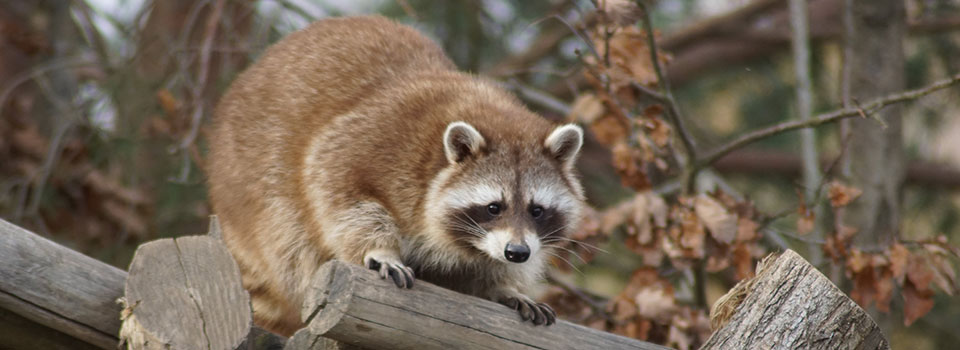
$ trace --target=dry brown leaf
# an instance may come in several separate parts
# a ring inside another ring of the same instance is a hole
[[[596,137],[597,141],[604,145],[608,146],[621,143],[625,140],[628,134],[628,128],[620,118],[612,114],[605,114],[590,124],[590,129]]]
[[[945,257],[938,255],[931,255],[929,258],[930,263],[933,273],[933,283],[945,293],[951,296],[953,296],[956,290],[956,271],[951,264]]]
[[[917,290],[924,292],[930,290],[930,284],[934,278],[934,273],[927,261],[925,256],[917,254],[910,255],[910,257],[906,273],[906,276],[909,281],[913,283]]]
[[[832,207],[840,207],[845,206],[862,194],[861,190],[850,186],[846,186],[839,182],[835,181],[830,183],[829,192],[829,196]]]
[[[165,89],[160,89],[156,94],[157,101],[158,101],[165,114],[169,116],[173,116],[177,114],[180,108],[180,103],[169,90]]]
[[[669,125],[662,120],[654,117],[648,120],[644,124],[645,128],[653,141],[657,146],[662,148],[666,147],[669,143],[672,131]]]
[[[859,305],[866,310],[875,299],[877,294],[877,281],[875,271],[871,266],[853,274],[853,278],[854,286],[850,293],[850,297]]]
[[[637,308],[637,314],[643,317],[657,322],[664,323],[669,322],[673,315],[676,313],[677,307],[672,291],[669,293],[655,285],[648,288],[641,289],[635,296],[633,300]]]
[[[871,266],[870,255],[862,253],[859,249],[853,248],[848,258],[847,263],[847,268],[852,272],[857,273],[861,272],[865,268]]]
[[[894,285],[894,281],[892,273],[889,268],[882,268],[879,277],[876,282],[876,302],[877,310],[881,312],[888,313],[890,310],[890,301],[893,294]]]
[[[757,232],[759,225],[754,221],[750,219],[740,217],[737,222],[737,234],[736,241],[741,242],[750,241],[755,239],[758,237]]]
[[[632,148],[621,142],[615,145],[612,150],[613,156],[613,164],[624,185],[638,191],[642,191],[650,188],[651,184],[641,163],[642,155],[638,154],[640,151]]]
[[[633,200],[634,204],[633,209],[633,224],[636,229],[637,238],[637,242],[642,245],[647,245],[653,240],[653,228],[651,220],[651,215],[649,202],[647,194],[648,192],[641,192],[636,195]]]
[[[904,325],[909,326],[918,319],[929,312],[933,308],[934,304],[932,291],[925,289],[920,289],[907,279],[902,289],[902,293],[904,301],[903,311],[904,313]]]
[[[748,246],[744,243],[740,243],[734,247],[732,259],[735,267],[735,279],[741,280],[753,277],[755,273],[753,268],[752,255]]]
[[[599,0],[598,10],[607,23],[619,26],[629,26],[634,24],[642,18],[642,11],[633,1],[627,0]]]
[[[894,243],[887,252],[890,262],[890,268],[894,278],[895,278],[902,283],[902,279],[904,276],[910,256],[910,251],[903,245],[899,243]]]
[[[610,234],[615,229],[625,223],[632,212],[633,212],[635,203],[634,201],[625,201],[612,208],[605,211],[600,215],[599,226],[600,231],[605,234]]]
[[[856,228],[844,225],[840,225],[837,232],[838,239],[845,244],[858,232],[858,229]]]
[[[664,112],[664,108],[662,104],[652,104],[643,109],[641,114],[647,118],[656,118],[660,116]]]
[[[681,235],[678,240],[681,247],[688,249],[698,250],[702,250],[705,236],[704,227],[695,215],[687,210],[683,210],[681,218]]]
[[[615,90],[628,85],[634,80],[643,85],[652,86],[657,83],[657,76],[653,69],[649,51],[646,42],[646,34],[635,27],[625,27],[616,31],[609,41],[610,62],[613,66],[611,70],[623,70],[624,75],[608,73],[611,79],[611,87]],[[606,52],[606,43],[602,34],[593,37],[595,45],[599,52]]]
[[[654,239],[650,244],[642,245],[635,240],[631,239],[625,239],[625,246],[633,252],[640,256],[644,266],[656,267],[660,265],[664,256],[664,251],[660,249],[661,245],[659,241],[661,238],[660,233],[661,229],[657,229],[655,232]]]
[[[813,211],[803,208],[800,213],[800,215],[797,220],[797,230],[798,234],[803,235],[807,234],[813,231],[815,224],[815,216]]]
[[[839,240],[836,235],[830,235],[825,238],[825,241],[822,247],[823,250],[827,255],[829,257],[835,261],[841,261],[846,254],[846,250],[844,245]]]
[[[668,332],[667,339],[665,345],[673,347],[679,350],[690,350],[693,342],[691,338],[688,334],[678,327],[671,325]]]
[[[736,215],[732,214],[716,200],[704,194],[697,196],[694,203],[694,207],[696,214],[709,230],[714,239],[725,244],[732,243],[737,234],[737,219]]]
[[[713,273],[721,271],[729,267],[730,265],[730,260],[725,256],[712,254],[707,257],[705,268],[707,272]]]
[[[578,96],[571,107],[571,111],[567,118],[567,122],[580,122],[584,124],[591,124],[604,114],[605,110],[604,106],[600,99],[593,94],[585,93]]]
[[[612,317],[616,320],[620,322],[626,321],[636,316],[638,312],[637,307],[634,305],[632,300],[621,298],[615,298],[608,308],[608,311]]]
[[[649,209],[655,227],[660,228],[666,228],[669,211],[669,207],[667,205],[665,200],[660,196],[652,192],[646,192],[648,201]]]

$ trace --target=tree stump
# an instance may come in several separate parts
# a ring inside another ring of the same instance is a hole
[[[889,346],[880,329],[867,313],[841,291],[827,278],[794,251],[788,250],[778,256],[769,256],[758,264],[756,276],[737,285],[714,306],[710,317],[720,325],[701,349],[837,349],[888,350]]]
[[[212,219],[210,236],[190,236],[173,239],[163,239],[140,245],[131,263],[125,287],[124,309],[122,313],[123,324],[120,333],[121,342],[131,349],[237,349],[246,338],[251,329],[252,320],[249,295],[242,287],[239,268],[219,238],[219,227],[216,220]]]

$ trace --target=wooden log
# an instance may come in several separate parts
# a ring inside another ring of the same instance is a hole
[[[788,250],[780,255],[766,258],[758,265],[756,277],[742,282],[717,302],[710,314],[719,325],[701,349],[837,349],[887,350],[889,346],[880,329],[867,313],[841,291],[827,278],[794,251]]]
[[[28,336],[46,338],[38,341],[63,339],[63,335],[73,337],[75,344],[74,348],[86,348],[87,344],[101,348],[115,348],[118,340],[117,331],[120,326],[119,314],[120,308],[114,301],[122,295],[125,272],[41,237],[0,219],[0,308],[38,325],[29,327],[34,331]],[[0,339],[0,348],[5,348],[11,339]],[[5,322],[0,327],[6,328],[10,325]]]
[[[239,268],[219,238],[219,231],[213,230],[210,236],[189,236],[148,242],[138,248],[131,263],[125,287],[125,307],[123,315],[124,320],[120,336],[129,349],[219,349],[230,350],[238,348],[250,332],[252,321],[249,295],[242,287]]]
[[[324,264],[315,276],[312,289],[301,313],[311,334],[330,338],[346,344],[373,349],[643,349],[667,349],[660,346],[561,321],[551,326],[535,326],[528,322],[522,322],[516,311],[500,304],[451,291],[419,280],[412,289],[399,289],[391,282],[380,279],[376,273],[358,265],[332,261]]]
[[[313,334],[307,327],[298,331],[288,340],[283,349],[286,350],[364,350],[364,348],[344,343],[318,335]]]

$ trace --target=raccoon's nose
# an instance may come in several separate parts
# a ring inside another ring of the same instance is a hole
[[[529,247],[525,244],[516,244],[508,243],[504,253],[507,260],[512,262],[519,263],[525,262],[530,256],[530,251]]]

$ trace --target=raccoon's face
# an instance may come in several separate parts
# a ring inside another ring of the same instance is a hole
[[[491,143],[472,126],[462,121],[449,124],[444,135],[445,154],[451,165],[438,176],[433,194],[434,208],[442,213],[436,218],[442,221],[445,237],[469,254],[483,256],[507,264],[528,264],[541,265],[551,243],[560,241],[567,232],[578,224],[583,197],[581,188],[573,172],[573,166],[582,142],[583,134],[579,127],[571,124],[558,127],[544,140]]]

